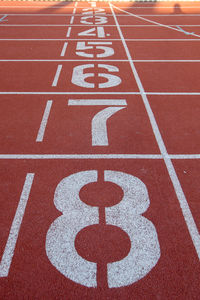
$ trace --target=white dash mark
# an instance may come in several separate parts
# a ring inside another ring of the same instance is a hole
[[[66,50],[67,48],[68,42],[64,42],[63,49],[62,47],[61,55],[60,56],[64,57],[65,55]]]
[[[78,3],[77,1],[75,4],[75,7],[77,7]]]
[[[4,19],[8,16],[7,14],[5,15],[1,18],[0,17],[0,22],[7,21],[9,21]]]
[[[70,24],[73,24],[74,20],[74,16],[72,16],[70,22]]]
[[[57,86],[57,84],[60,74],[62,67],[62,65],[58,65],[56,73],[52,84],[53,87]]]
[[[40,127],[38,133],[36,140],[36,142],[42,142],[43,140],[46,127],[47,123],[51,108],[53,100],[52,102],[52,100],[48,100],[46,106],[43,116]]]
[[[80,100],[74,99],[69,99],[68,104],[70,106],[105,106],[103,105],[114,106],[112,105],[116,106],[127,105],[127,103],[125,99],[78,99]]]
[[[13,256],[21,225],[25,211],[30,192],[35,174],[33,173],[27,173],[27,174],[23,188],[18,206],[11,227],[6,245],[4,251],[0,265],[0,277],[4,277],[8,276],[9,271]]]
[[[66,37],[70,37],[71,29],[71,27],[69,27],[67,32]]]

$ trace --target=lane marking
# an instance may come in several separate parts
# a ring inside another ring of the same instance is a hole
[[[188,35],[194,35],[194,32],[188,32],[182,29],[179,25],[175,25],[177,28],[185,34]]]
[[[52,105],[53,100],[52,102],[52,100],[48,100],[46,105],[44,113],[42,119],[38,133],[36,140],[36,142],[42,142],[43,140],[45,131],[47,124],[50,112]]]
[[[74,20],[74,16],[72,16],[70,22],[70,24],[73,24]]]
[[[60,56],[64,57],[65,55],[68,44],[68,42],[64,42],[64,43]]]
[[[77,7],[78,3],[79,2],[75,2],[74,8],[75,7]]]
[[[0,18],[0,22],[2,22],[9,21],[4,19],[9,15],[5,14],[4,16]]]
[[[0,59],[0,62],[129,62],[129,60],[127,59],[94,59],[90,58],[92,59]],[[193,60],[191,59],[184,60],[184,59],[179,60],[173,59],[175,60],[154,60],[136,59],[131,61],[135,62],[138,63],[138,62],[147,63],[180,63],[178,62],[185,63],[199,63],[200,61],[200,59]],[[64,43],[62,51],[60,56],[64,56],[67,46],[68,42]]]
[[[24,185],[22,191],[17,209],[13,220],[6,245],[4,251],[0,265],[0,277],[4,277],[8,276],[9,271],[14,253],[15,248],[17,241],[20,229],[25,211],[26,207],[29,197],[35,173],[27,173]]]
[[[128,48],[125,41],[120,27],[117,18],[113,9],[114,6],[109,3],[117,28],[127,55],[130,61],[130,65],[135,79],[141,94],[142,99],[152,127],[153,132],[159,148],[164,160],[167,170],[175,191],[180,207],[191,237],[199,259],[200,259],[200,235],[199,233],[191,212],[185,196],[180,183],[173,165],[169,157],[163,140],[160,132],[155,118],[147,97],[144,91],[144,89],[141,81],[134,64]]]
[[[53,159],[163,159],[163,156],[160,154],[0,154],[0,159]],[[200,159],[200,154],[169,154],[166,156],[170,159],[176,160],[185,159]]]
[[[80,25],[78,24],[0,24],[0,27],[66,27],[66,25],[70,25],[73,27],[80,27]],[[154,25],[150,24],[142,25],[132,25],[128,24],[126,25],[122,24],[124,25],[120,25],[120,27],[137,27],[160,27],[160,25]],[[200,25],[183,24],[179,25],[173,24],[168,25],[170,26],[174,26],[191,27],[200,27]],[[113,25],[103,24],[104,27],[115,27],[117,26]],[[84,27],[91,27],[91,25],[84,24]],[[92,26],[94,27],[98,27],[100,25],[93,24]]]
[[[69,39],[63,38],[65,39],[42,39],[38,38],[34,39],[26,38],[20,38],[16,39],[12,38],[8,39],[4,38],[5,39],[0,39],[0,41],[82,41],[80,40],[89,41],[95,41],[93,40],[99,41],[99,39],[81,39],[79,38]],[[125,39],[125,41],[145,41],[149,42],[156,41],[166,42],[170,41],[178,41],[191,42],[196,41],[200,42],[200,39],[194,39],[196,38],[188,39],[186,37],[183,39],[175,39],[177,38],[171,39],[135,39]],[[113,39],[101,39],[101,41],[122,41],[119,39],[115,38]]]
[[[52,85],[53,87],[57,86],[57,83],[61,72],[62,66],[63,65],[58,65],[54,79]]]
[[[142,17],[142,15],[136,15],[132,13],[127,12],[123,10],[112,4],[113,7],[119,10],[124,12],[130,16],[132,16],[139,19],[146,21],[150,23],[152,23],[160,26],[163,27],[173,30],[180,32],[184,32],[182,30],[175,28],[171,26],[167,25],[157,22],[147,19]],[[200,37],[200,35],[194,34],[190,34],[193,36]],[[143,16],[145,16],[144,14]],[[151,16],[153,16],[152,14]],[[158,14],[157,16],[159,16]]]
[[[158,154],[0,154],[0,159],[163,159],[162,155]]]
[[[143,92],[145,93],[137,92],[128,92],[124,91],[118,92],[77,92],[34,92],[25,92],[15,91],[7,92],[3,91],[2,93],[0,90],[0,95],[140,95],[144,94],[149,95],[200,95],[200,92]]]
[[[70,106],[102,106],[106,105],[110,106],[111,105],[116,106],[127,105],[127,103],[125,99],[77,99],[69,99],[68,104]]]
[[[187,16],[192,17],[196,17],[200,16],[200,14],[172,14],[139,14],[136,16],[141,17],[158,17],[156,16],[163,17],[167,17],[165,16],[172,17],[183,17]],[[72,13],[66,14],[68,13],[48,14],[37,14],[31,13],[33,14],[25,13],[9,13],[6,15],[11,16],[51,16],[55,17],[60,16],[72,16]],[[117,7],[116,8],[126,13],[122,14],[118,14],[118,17],[124,17],[128,15],[125,14],[130,14],[128,17],[133,13],[130,13]],[[106,16],[110,16],[111,18],[112,14],[107,13]],[[76,16],[84,16],[81,14],[76,14]],[[115,7],[114,4],[113,7]]]
[[[66,35],[67,38],[70,37],[71,29],[71,27],[69,27]]]

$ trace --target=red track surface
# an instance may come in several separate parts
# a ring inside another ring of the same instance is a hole
[[[196,2],[160,2],[154,3],[114,2],[110,4],[106,2],[1,2],[0,10],[0,208],[0,299],[7,299],[146,299],[199,299],[200,269],[199,265],[200,251],[200,203],[199,180],[200,162],[200,107],[199,103],[200,91],[199,71],[200,67],[200,4]]]

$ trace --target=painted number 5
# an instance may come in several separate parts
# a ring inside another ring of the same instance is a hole
[[[111,207],[106,207],[106,224],[108,224],[119,227],[128,234],[131,244],[131,248],[127,256],[123,259],[119,261],[107,264],[107,275],[109,288],[120,287],[129,285],[139,280],[149,273],[159,260],[160,254],[160,248],[156,231],[154,225],[140,214],[145,212],[149,206],[150,202],[147,190],[145,184],[139,179],[129,174],[121,172],[109,170],[104,170],[104,181],[114,183],[122,188],[124,195],[122,201]],[[94,207],[87,205],[80,200],[79,193],[82,187],[92,182],[97,182],[97,170],[89,170],[73,174],[63,179],[58,185],[55,192],[54,203],[56,207],[63,215],[57,218],[51,225],[47,233],[46,240],[46,252],[51,264],[66,277],[75,282],[88,287],[97,287],[97,267],[96,263],[85,260],[77,253],[75,246],[75,239],[77,234],[84,228],[91,225],[99,223],[98,207]]]

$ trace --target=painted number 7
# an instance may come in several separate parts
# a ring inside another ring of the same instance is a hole
[[[110,106],[100,111],[93,117],[91,126],[92,142],[92,146],[107,146],[109,145],[108,141],[107,128],[107,120],[116,113],[121,110],[125,108],[126,104],[127,106],[126,100],[122,99],[87,99],[75,100],[71,99],[67,102],[69,106]]]

